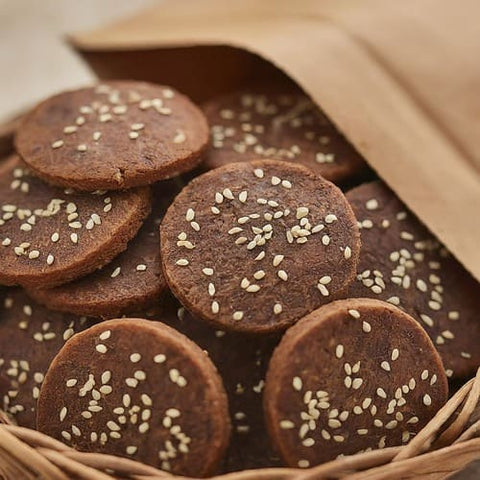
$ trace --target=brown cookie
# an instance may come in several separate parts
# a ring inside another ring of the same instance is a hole
[[[51,187],[32,175],[16,157],[11,157],[6,163],[0,165],[0,203],[1,207],[0,230],[0,283],[8,285],[20,285],[32,288],[55,286],[85,275],[106,264],[127,247],[127,242],[134,237],[151,208],[150,189],[146,187],[123,192],[80,194],[72,191]]]
[[[79,450],[124,456],[178,474],[189,476],[205,476],[214,472],[221,460],[228,443],[230,429],[227,400],[219,375],[205,353],[185,336],[161,323],[138,319],[124,319],[103,322],[73,337],[62,349],[53,361],[46,375],[39,397],[37,422],[39,430],[63,441]]]
[[[38,176],[55,185],[90,191],[97,189],[114,190],[149,184],[162,179],[170,178],[195,167],[201,160],[201,156],[208,144],[208,125],[202,112],[185,96],[168,87],[143,82],[127,81],[112,81],[105,84],[59,94],[46,100],[25,116],[17,132],[15,143],[18,152]]]
[[[281,455],[289,466],[307,467],[331,460],[342,454],[347,455],[368,450],[404,444],[430,420],[447,399],[448,385],[440,358],[428,336],[415,320],[397,308],[387,303],[371,299],[348,299],[330,303],[309,314],[286,333],[273,355],[267,372],[264,401],[269,432]]]
[[[0,306],[0,398],[2,398],[2,409],[14,418],[18,425],[34,429],[36,425],[36,406],[41,385],[45,374],[52,360],[63,345],[74,333],[90,326],[93,322],[83,317],[78,317],[49,311],[32,300],[20,289],[9,289],[2,297],[2,302]]]
[[[180,189],[181,184],[176,181],[171,180],[157,183],[154,187],[154,201],[151,215],[146,221],[135,238],[128,245],[127,250],[102,269],[76,281],[51,289],[29,290],[30,295],[41,303],[52,309],[84,315],[111,318],[141,310],[157,304],[167,289],[165,281],[161,268],[159,244],[159,225],[165,211],[174,196]]]
[[[223,464],[222,473],[249,469],[281,466],[281,461],[271,447],[264,420],[262,397],[266,369],[273,350],[280,340],[280,335],[266,336],[255,336],[215,329],[194,316],[178,303],[176,299],[170,296],[165,303],[165,308],[158,319],[177,329],[203,348],[217,367],[222,378],[228,398],[232,425],[232,436]]]
[[[361,231],[362,245],[357,280],[352,285],[347,295],[351,297],[372,297],[387,301],[399,307],[418,321],[427,332],[441,355],[448,377],[464,377],[474,374],[480,363],[480,323],[477,316],[480,306],[480,285],[448,252],[394,194],[380,181],[362,185],[348,192],[347,196],[357,217]]]
[[[358,174],[367,168],[362,158],[314,103],[299,88],[280,93],[275,91],[254,92],[242,91],[215,98],[203,106],[211,127],[212,149],[208,152],[204,165],[208,168],[215,168],[229,163],[255,160],[262,157],[302,164],[331,181],[340,182]]]
[[[167,211],[161,225],[161,254],[166,280],[175,295],[194,314],[221,327],[241,331],[264,333],[284,329],[309,312],[345,292],[355,275],[359,246],[359,234],[353,214],[341,191],[335,186],[302,166],[269,160],[230,164],[197,177],[184,188]]]

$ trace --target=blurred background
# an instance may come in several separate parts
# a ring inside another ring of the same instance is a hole
[[[143,8],[159,3],[163,0],[0,0],[0,64],[2,74],[0,78],[0,121],[18,112],[48,95],[64,88],[77,87],[91,82],[94,77],[84,62],[70,50],[63,40],[64,34],[96,27]]]

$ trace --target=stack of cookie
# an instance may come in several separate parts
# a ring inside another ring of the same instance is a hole
[[[448,397],[448,377],[456,379],[471,375],[480,364],[478,311],[480,286],[380,180],[358,186],[360,179],[373,176],[362,159],[323,114],[301,91],[242,91],[211,99],[202,110],[173,88],[133,81],[116,81],[50,97],[25,116],[15,137],[16,154],[0,163],[0,282],[3,286],[0,322],[0,389],[4,410],[20,425],[38,429],[80,450],[121,455],[180,475],[207,476],[216,472],[282,465],[306,468],[343,455],[407,443],[435,414]]]

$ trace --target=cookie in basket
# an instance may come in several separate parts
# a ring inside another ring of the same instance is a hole
[[[103,322],[73,337],[62,349],[53,361],[46,375],[39,397],[37,422],[39,430],[63,441],[81,451],[107,453],[126,457],[162,468],[175,474],[197,477],[215,473],[228,444],[230,429],[227,399],[220,377],[205,352],[183,335],[162,323],[131,318]]]
[[[379,181],[360,186],[348,192],[347,196],[357,217],[361,231],[362,244],[357,281],[353,283],[347,295],[351,297],[372,297],[390,302],[413,316],[427,332],[441,355],[448,377],[462,378],[474,374],[480,363],[480,323],[477,316],[480,306],[480,285],[389,189]]]
[[[134,237],[151,208],[150,188],[144,187],[123,192],[99,192],[84,194],[52,187],[33,176],[18,157],[14,156],[0,166],[0,284],[19,285],[32,288],[55,286],[85,275],[106,264],[127,247],[127,242]]]
[[[198,165],[208,144],[208,126],[204,115],[188,98],[169,87],[142,82],[126,81],[112,81],[107,83],[73,91],[64,92],[47,99],[26,115],[19,126],[15,140],[16,149],[36,174],[52,184],[90,191],[101,189],[113,190],[148,184],[177,175]]]
[[[0,397],[2,401],[2,409],[10,415],[18,425],[34,429],[36,425],[36,406],[41,385],[51,361],[63,345],[74,333],[84,329],[91,325],[92,321],[82,317],[49,311],[29,298],[22,289],[9,289],[1,296],[0,313]]]
[[[260,160],[250,162],[229,164],[197,177],[184,188],[167,211],[161,225],[161,253],[164,274],[172,291],[191,312],[221,328],[256,333],[265,333],[284,329],[309,312],[345,292],[355,276],[360,243],[356,220],[343,194],[336,186],[302,166],[271,160]]]
[[[134,239],[130,241],[126,250],[105,267],[81,279],[50,289],[38,289],[29,291],[30,295],[41,303],[52,309],[84,315],[108,318],[140,311],[158,303],[167,289],[161,268],[159,245],[159,225],[164,212],[180,188],[180,181],[167,180],[153,185],[154,199],[152,212]]]
[[[203,106],[211,127],[212,149],[207,153],[204,165],[208,168],[215,168],[229,163],[249,161],[261,158],[281,160],[304,165],[333,182],[341,182],[366,170],[366,164],[361,157],[314,103],[298,88],[287,92],[265,91],[240,91],[214,98]]]
[[[281,466],[281,461],[273,450],[265,427],[262,398],[266,369],[273,350],[280,340],[280,335],[266,336],[254,336],[216,329],[197,318],[180,305],[176,299],[171,297],[166,300],[164,310],[157,318],[180,331],[204,349],[218,369],[223,381],[228,398],[232,425],[232,435],[223,463],[222,472],[229,472],[252,469]]]
[[[288,331],[273,354],[267,373],[264,400],[267,425],[272,439],[286,463],[291,466],[308,467],[332,460],[341,455],[353,454],[363,451],[405,444],[431,419],[447,399],[448,384],[439,355],[425,332],[413,318],[388,303],[372,299],[349,299],[333,302],[309,314]]]

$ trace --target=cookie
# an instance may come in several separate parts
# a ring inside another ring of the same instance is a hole
[[[46,375],[39,397],[37,423],[40,431],[59,439],[81,451],[113,454],[126,457],[161,468],[178,475],[205,476],[215,471],[228,444],[230,427],[227,400],[220,378],[208,357],[200,348],[183,335],[162,323],[130,318],[103,322],[75,336],[68,341],[53,361]]]
[[[15,141],[17,151],[36,174],[52,184],[88,191],[99,189],[114,190],[149,184],[159,180],[173,177],[198,165],[208,144],[208,125],[202,112],[185,96],[168,87],[143,82],[125,81],[112,81],[107,83],[78,90],[61,93],[46,100],[25,116],[18,129]]]
[[[52,360],[66,341],[76,332],[84,329],[93,324],[92,320],[81,317],[49,311],[29,298],[23,290],[17,288],[9,289],[2,297],[2,302],[0,306],[0,397],[2,401],[2,409],[10,415],[18,425],[34,429],[36,425],[36,407],[40,388],[47,370]]]
[[[194,316],[178,303],[176,299],[171,297],[166,300],[164,310],[158,319],[177,329],[191,339],[207,352],[212,362],[216,365],[223,380],[229,403],[229,409],[231,414],[232,434],[221,470],[223,473],[251,469],[281,466],[281,461],[271,447],[264,420],[262,397],[266,369],[273,350],[280,340],[280,335],[266,336],[254,336],[215,329]]]
[[[324,306],[308,315],[288,331],[273,354],[267,373],[264,400],[268,430],[282,457],[289,466],[308,467],[332,460],[339,456],[404,444],[430,420],[447,399],[447,381],[440,358],[428,336],[413,318],[388,303],[372,299],[346,299]]]
[[[359,234],[353,214],[341,191],[337,187],[303,167],[284,162],[261,160],[251,162],[230,164],[197,177],[182,190],[167,211],[161,225],[161,255],[165,277],[172,291],[187,309],[196,315],[222,328],[248,332],[263,333],[284,329],[306,314],[344,292],[354,279],[360,245]]]
[[[109,193],[100,191],[89,194],[81,194],[49,186],[37,178],[14,156],[0,166],[0,203],[1,207],[0,230],[0,284],[19,285],[32,288],[56,286],[85,275],[106,264],[127,247],[127,242],[134,237],[151,208],[150,188],[146,187],[123,192]]]
[[[362,185],[348,192],[347,196],[357,217],[361,231],[362,246],[357,281],[353,283],[347,295],[353,297],[371,297],[387,301],[399,307],[418,321],[427,332],[441,355],[448,377],[462,377],[474,375],[480,363],[480,323],[477,318],[480,307],[480,285],[448,252],[394,194],[380,181]]]
[[[240,91],[212,99],[203,106],[211,127],[212,149],[207,153],[204,165],[208,168],[215,168],[229,163],[249,161],[261,158],[267,158],[302,164],[331,181],[341,182],[358,174],[368,168],[362,158],[315,104],[300,89],[290,89],[287,93],[274,90],[272,91],[257,92]]]
[[[146,221],[135,238],[128,245],[127,250],[102,269],[78,280],[50,289],[29,290],[29,294],[39,302],[52,309],[83,315],[111,318],[142,310],[158,303],[167,289],[161,268],[159,244],[159,224],[165,210],[180,187],[178,183],[171,180],[160,182],[154,186],[154,202],[151,215]]]

